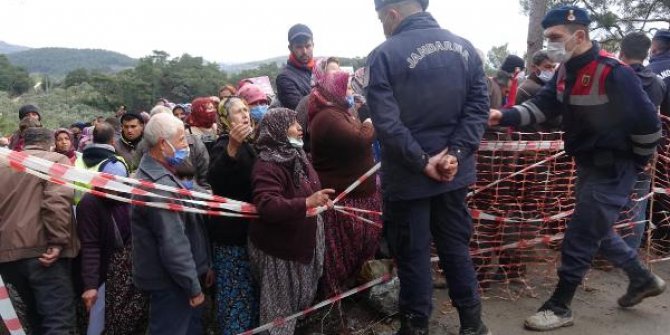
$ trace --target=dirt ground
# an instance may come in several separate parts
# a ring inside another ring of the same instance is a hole
[[[620,309],[615,301],[626,291],[627,279],[623,272],[615,269],[610,271],[592,270],[589,274],[585,285],[581,286],[573,302],[574,326],[541,334],[554,335],[670,335],[670,293],[666,291],[663,295],[649,299],[632,309]],[[537,267],[528,277],[537,278],[534,282],[526,283],[495,284],[483,293],[484,319],[494,335],[539,334],[523,329],[523,320],[535,311],[551,294],[556,281],[554,266]],[[361,297],[356,297],[345,302],[342,306],[344,316],[340,319],[338,309],[320,312],[311,317],[295,334],[393,335],[400,323],[395,318],[383,316],[371,311]],[[436,289],[434,293],[434,312],[431,322],[431,334],[447,335],[458,334],[458,317],[454,308],[450,305],[447,290]],[[654,271],[666,280],[670,280],[670,262],[656,264]]]
[[[627,289],[627,279],[620,270],[601,271],[593,269],[588,275],[585,285],[581,286],[573,302],[573,312],[575,316],[575,325],[555,331],[542,333],[549,335],[670,335],[670,293],[666,292],[661,296],[649,299],[634,308],[628,310],[619,308],[616,303],[617,298]],[[535,311],[550,295],[556,282],[555,268],[553,263],[530,268],[527,278],[535,278],[527,283],[516,282],[505,284],[494,284],[482,294],[483,298],[484,320],[495,335],[521,335],[538,334],[523,329],[523,320]],[[295,335],[394,335],[400,325],[396,317],[388,317],[375,312],[365,301],[365,292],[345,300],[341,305],[328,307],[299,322]],[[458,319],[455,308],[451,307],[446,289],[435,289],[434,294],[434,312],[431,322],[431,335],[451,335],[458,334]],[[670,281],[670,261],[654,265],[654,271],[667,281]],[[5,330],[0,325],[0,334],[7,334]]]

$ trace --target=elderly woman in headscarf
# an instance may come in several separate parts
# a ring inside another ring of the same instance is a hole
[[[63,128],[60,128],[54,132],[55,143],[55,147],[54,151],[58,153],[62,154],[68,157],[73,165],[77,158],[76,151],[73,145],[73,137],[71,132],[67,129]]]
[[[315,297],[319,279],[322,273],[324,247],[323,226],[320,216],[306,216],[307,210],[321,206],[332,206],[331,196],[334,190],[322,190],[316,173],[308,161],[302,148],[302,130],[297,121],[295,112],[285,108],[276,108],[270,110],[261,121],[259,136],[256,141],[258,159],[252,172],[253,201],[261,218],[250,223],[249,236],[249,252],[255,275],[257,276],[260,289],[260,324],[272,321],[279,317],[292,314],[309,306]],[[289,335],[294,333],[295,321],[289,321],[269,331],[271,335]]]
[[[313,165],[323,186],[334,190],[339,194],[374,166],[372,147],[375,136],[373,125],[369,118],[362,122],[350,112],[352,95],[349,89],[349,74],[342,71],[328,73],[319,71],[315,77],[316,84],[309,97],[308,110],[308,121],[311,138],[311,152]],[[329,211],[324,214],[326,252],[324,267],[324,275],[321,280],[320,294],[327,296],[341,292],[353,283],[364,262],[373,258],[376,252],[381,232],[380,228],[334,211]],[[370,177],[340,202],[343,206],[368,210],[379,211],[381,207],[381,200],[374,177]]]
[[[241,333],[256,326],[258,322],[258,293],[251,274],[251,268],[247,248],[248,228],[249,220],[241,218],[210,217],[209,234],[213,247],[213,262],[216,280],[217,319],[220,326],[220,333],[224,335],[232,335]],[[212,149],[208,180],[215,195],[251,203],[252,199],[252,187],[251,174],[257,155],[250,141],[254,126],[251,120],[248,107],[245,101],[237,97],[226,97],[219,107],[219,120],[220,128],[223,132]]]

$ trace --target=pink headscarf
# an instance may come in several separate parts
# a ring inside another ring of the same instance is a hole
[[[348,112],[348,104],[346,99],[349,80],[349,74],[343,71],[339,71],[331,73],[325,73],[325,60],[320,60],[315,67],[313,73],[314,74],[315,86],[312,90],[309,98],[308,109],[308,122],[315,116],[317,112],[325,107],[334,107]]]

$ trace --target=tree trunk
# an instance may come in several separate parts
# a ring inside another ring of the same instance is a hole
[[[529,0],[529,25],[527,43],[527,50],[526,59],[528,67],[532,62],[533,54],[543,48],[543,29],[541,25],[542,20],[547,12],[549,0]]]

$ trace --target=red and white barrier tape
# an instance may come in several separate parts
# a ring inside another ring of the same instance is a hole
[[[341,206],[336,206],[333,208],[352,212],[357,212],[365,214],[369,214],[377,216],[381,216],[384,214],[383,213],[379,211],[365,210],[351,207]]]
[[[384,283],[393,279],[393,277],[389,274],[387,274],[382,277],[343,293],[335,296],[311,307],[287,317],[277,319],[272,322],[239,334],[237,335],[248,335],[257,334],[261,332],[266,331],[275,327],[283,325],[287,322],[312,313],[324,307],[332,304],[350,296],[359,293],[377,285]]]
[[[192,191],[119,176],[80,169],[31,156],[23,152],[16,152],[0,147],[0,163],[4,163],[19,171],[33,170],[48,176],[55,177],[73,183],[80,183],[107,190],[170,200],[176,200],[201,206],[244,213],[255,213],[256,211],[253,205],[239,201],[205,193]],[[209,200],[208,202],[164,196],[149,192],[146,189],[165,191],[177,196],[186,196],[201,199]],[[142,188],[129,186],[123,183],[139,186]]]
[[[65,186],[73,189],[92,194],[98,197],[106,198],[125,203],[137,206],[142,206],[181,212],[186,212],[204,215],[215,216],[220,216],[240,218],[247,218],[252,219],[257,217],[256,215],[246,214],[242,214],[212,210],[205,210],[186,206],[173,202],[167,203],[135,200],[112,194],[106,193],[93,189],[89,189],[85,187],[65,181],[59,178],[49,176],[33,170],[27,169],[24,172],[45,180],[49,182]]]
[[[490,214],[477,210],[470,210],[470,212],[472,219],[477,220],[477,219],[488,220],[502,222],[518,223],[533,222],[544,222],[560,220],[569,216],[575,211],[573,210],[559,213],[548,217],[535,219],[530,219],[510,218],[497,216]]]
[[[18,171],[25,172],[45,180],[57,183],[81,191],[135,205],[146,206],[177,211],[191,212],[196,214],[252,218],[257,218],[255,206],[247,203],[214,195],[177,188],[134,179],[80,169],[70,166],[56,163],[36,157],[4,148],[0,148],[0,164],[5,164]],[[74,183],[79,183],[110,191],[118,192],[167,200],[169,203],[138,201],[89,189]],[[382,164],[378,163],[335,198],[334,202],[338,202],[380,169]],[[307,216],[314,216],[326,211],[327,207],[308,209]],[[169,192],[177,197],[164,196],[147,191],[146,189]],[[202,209],[176,204],[175,202],[190,204],[204,207],[209,209]],[[185,196],[209,200],[204,201],[182,198]],[[216,209],[242,213],[237,214],[211,209]],[[128,184],[140,186],[143,188],[126,185]]]
[[[479,147],[479,151],[510,151],[514,152],[523,151],[556,151],[564,149],[564,141],[482,141]]]
[[[380,224],[371,220],[364,218],[361,217],[347,211],[340,209],[335,208],[335,212],[336,211],[345,215],[361,221],[370,225],[374,226],[378,228],[383,228],[382,224]]]
[[[26,335],[11,302],[8,291],[1,276],[0,278],[0,316],[4,322],[11,335]]]
[[[377,163],[377,164],[370,169],[370,170],[360,177],[334,199],[333,202],[335,204],[341,200],[354,190],[357,187],[379,170],[381,167],[381,163]],[[327,206],[322,206],[316,208],[308,209],[307,215],[311,217],[319,214],[327,210]]]
[[[324,307],[335,303],[343,299],[366,290],[377,285],[381,284],[396,278],[388,274],[344,293],[323,301],[302,311],[287,317],[279,318],[272,322],[237,335],[250,335],[262,332],[284,324],[288,321],[310,314]],[[529,240],[523,240],[502,246],[493,248],[479,249],[471,251],[471,256],[476,256],[485,253],[517,248],[521,249],[540,244],[549,244],[564,239],[564,233],[557,233],[559,234],[542,236]],[[641,222],[620,224],[615,226],[614,229],[618,229],[645,222]],[[433,257],[430,262],[435,262],[439,261],[439,257]]]

